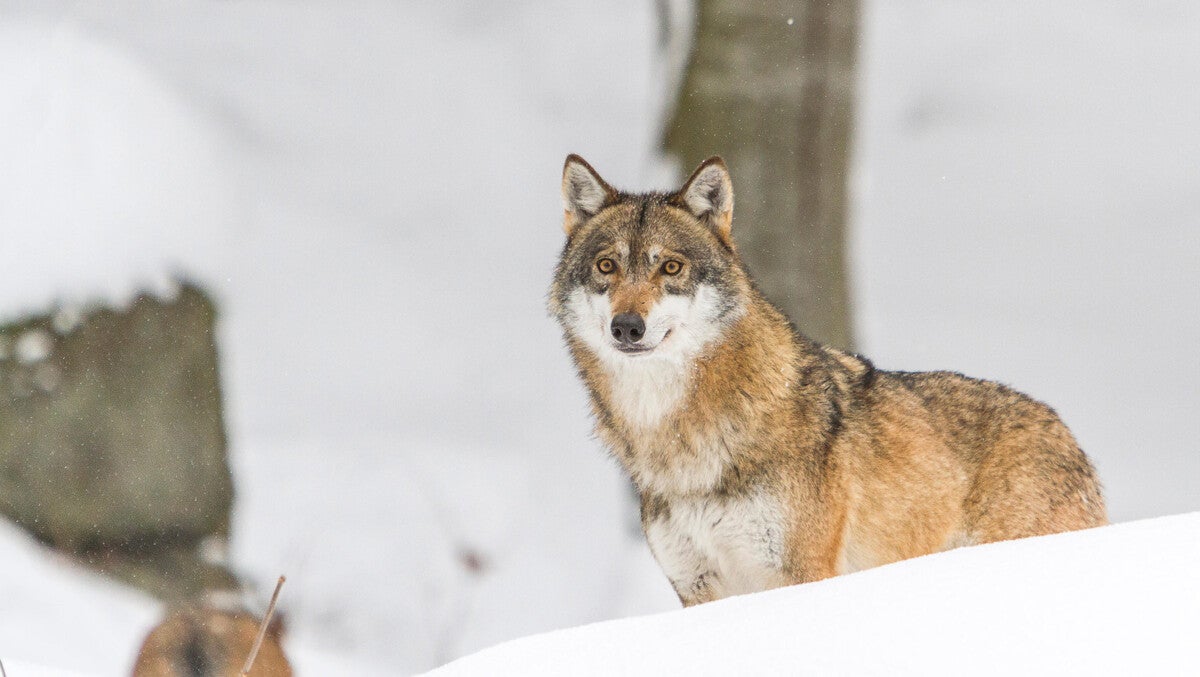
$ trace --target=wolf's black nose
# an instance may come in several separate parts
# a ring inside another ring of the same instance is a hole
[[[613,337],[619,342],[625,344],[632,344],[640,340],[645,335],[645,325],[643,320],[639,315],[632,313],[622,313],[613,318],[611,324],[611,332]]]

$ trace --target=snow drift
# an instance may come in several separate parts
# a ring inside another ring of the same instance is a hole
[[[906,561],[816,583],[728,599],[680,611],[602,623],[515,640],[459,660],[429,674],[447,677],[454,675],[815,674],[1179,674],[1200,668],[1195,640],[1200,631],[1200,512],[1079,532],[972,547]]]

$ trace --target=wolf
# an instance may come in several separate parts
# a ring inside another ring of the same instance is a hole
[[[952,548],[1099,526],[1108,523],[1097,473],[1063,422],[1049,406],[1000,384],[951,372],[881,371],[862,356],[818,344],[801,334],[757,289],[740,258],[732,235],[733,187],[727,166],[717,156],[702,163],[677,192],[633,194],[614,190],[581,156],[567,157],[561,183],[566,239],[547,300],[589,396],[597,436],[629,474],[640,497],[642,527],[652,552],[684,606],[821,579]]]
[[[238,677],[251,651],[262,621],[257,616],[239,608],[200,603],[169,610],[162,621],[150,631],[143,641],[132,673],[133,677]],[[269,624],[250,674],[266,677],[292,677],[293,672],[282,646],[283,624],[280,615],[275,615]]]

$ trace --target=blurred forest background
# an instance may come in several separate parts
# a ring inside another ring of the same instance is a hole
[[[0,655],[104,674],[121,674],[164,603],[216,588],[245,589],[253,601],[283,572],[290,647],[301,674],[390,674],[420,671],[509,637],[679,605],[642,542],[625,480],[591,437],[585,401],[543,300],[561,241],[559,174],[565,154],[577,151],[622,189],[672,188],[703,157],[723,154],[736,181],[735,237],[768,295],[813,337],[863,352],[886,370],[951,369],[1008,383],[1054,405],[1098,465],[1114,521],[1200,510],[1200,353],[1200,6],[1189,2],[1063,2],[620,0],[319,3],[264,0],[93,3],[0,1],[0,516]]]

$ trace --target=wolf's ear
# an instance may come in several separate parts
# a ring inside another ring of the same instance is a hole
[[[616,199],[616,193],[581,156],[572,154],[567,157],[564,165],[562,181],[562,193],[564,209],[564,230],[569,236],[576,227],[586,221]]]
[[[734,199],[732,181],[728,170],[722,159],[714,156],[704,161],[693,173],[682,188],[672,196],[672,202],[685,208],[702,221],[706,222],[721,241],[729,248],[733,248],[731,232]]]

